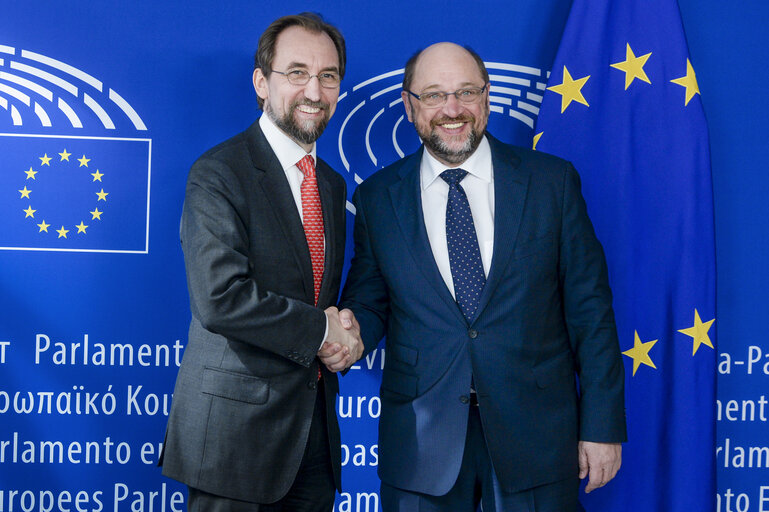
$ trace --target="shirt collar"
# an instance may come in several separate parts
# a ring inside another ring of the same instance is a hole
[[[259,118],[259,124],[265,137],[278,159],[284,171],[294,166],[308,153],[287,135],[279,129],[268,115],[264,114]],[[310,153],[317,168],[316,145],[314,142]]]
[[[489,144],[485,134],[476,150],[465,162],[454,167],[448,167],[436,159],[425,149],[423,153],[420,170],[422,178],[421,183],[422,190],[428,188],[440,175],[445,170],[453,168],[461,168],[476,177],[486,182],[490,183],[492,179],[492,158]]]

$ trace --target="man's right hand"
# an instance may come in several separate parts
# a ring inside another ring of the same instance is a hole
[[[359,326],[351,311],[347,310],[340,311],[335,307],[329,307],[325,312],[328,323],[328,338],[317,355],[330,371],[337,372],[349,368],[362,356],[364,347],[361,339]]]

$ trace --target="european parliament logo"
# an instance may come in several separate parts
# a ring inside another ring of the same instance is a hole
[[[341,123],[338,129],[337,149],[341,164],[358,184],[375,171],[416,150],[420,144],[417,134],[406,118],[401,93],[404,68],[380,74],[357,84],[340,95],[336,113],[331,123]],[[495,123],[519,122],[532,129],[541,104],[549,72],[531,67],[509,63],[485,62],[490,78],[490,117],[489,124],[492,130]],[[354,213],[354,207],[348,202],[347,209]]]
[[[148,253],[151,144],[150,138],[85,135],[85,131],[124,133],[147,132],[147,127],[132,106],[116,92],[94,77],[68,64],[34,52],[0,45],[0,132],[0,164],[0,250]]]

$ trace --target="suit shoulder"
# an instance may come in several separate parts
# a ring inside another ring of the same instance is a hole
[[[555,155],[518,146],[511,146],[524,162],[531,163],[542,166],[558,168],[562,168],[570,166],[570,162]]]
[[[501,143],[497,140],[493,146],[495,155],[508,159],[513,165],[513,167],[532,176],[535,179],[543,181],[553,181],[558,183],[562,183],[567,175],[576,174],[573,166],[569,161],[554,155],[540,151],[533,150],[529,148]]]
[[[545,168],[562,169],[571,166],[570,162],[554,155],[540,151],[534,150],[530,148],[503,143],[487,134],[489,137],[493,152],[498,153],[507,154],[516,164],[516,160],[526,166],[533,166],[541,168]]]
[[[242,132],[212,147],[199,156],[195,163],[199,163],[205,161],[214,161],[226,164],[230,163],[235,159],[243,158],[248,153],[246,132]]]
[[[254,176],[254,169],[265,169],[276,162],[276,158],[263,136],[257,120],[246,130],[218,144],[206,151],[196,160],[191,169],[188,180],[199,180],[204,181],[222,179],[229,181],[233,179],[244,182]]]
[[[367,178],[358,186],[358,190],[367,194],[372,193],[378,190],[385,190],[391,185],[401,179],[404,173],[413,172],[418,172],[421,159],[421,150],[417,152],[400,159],[375,172]]]
[[[246,132],[242,132],[214,146],[206,151],[193,163],[187,178],[187,194],[191,192],[191,187],[199,187],[210,192],[220,193],[228,196],[237,195],[239,190],[246,185],[248,173],[253,167],[249,153]]]

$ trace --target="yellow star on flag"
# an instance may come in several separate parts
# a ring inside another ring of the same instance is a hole
[[[536,147],[544,132],[541,132],[537,134],[536,133],[533,139],[533,144],[532,149],[536,151]]]
[[[102,181],[101,179],[103,175],[103,173],[99,173],[101,172],[97,169],[97,170],[95,173],[91,173],[91,174],[94,178],[93,177],[93,182],[98,181]]]
[[[32,209],[30,204],[27,209],[23,210],[26,213],[25,218],[31,217],[34,218],[34,214],[37,210]]]
[[[102,187],[101,192],[96,193],[98,197],[97,201],[102,200],[106,202],[106,197],[109,193],[104,192]]]
[[[60,161],[69,161],[69,156],[71,156],[71,153],[68,153],[66,149],[64,149],[64,151],[60,153],[57,153],[60,155],[61,159]]]
[[[77,160],[80,164],[79,168],[80,167],[84,166],[88,167],[88,162],[91,161],[84,156],[86,155],[83,155],[83,157]]]
[[[633,359],[633,377],[642,363],[655,369],[656,367],[648,354],[650,350],[658,340],[654,340],[647,342],[641,342],[639,337],[637,331],[634,331],[634,347],[621,353]]]
[[[67,234],[69,231],[70,230],[66,230],[63,225],[62,225],[61,229],[55,231],[57,232],[59,236],[56,238],[63,238],[61,237],[67,238]]]
[[[76,225],[77,231],[78,229],[77,233],[86,233],[86,228],[89,226],[84,224],[82,220],[81,223],[78,225]]]
[[[711,348],[715,348],[714,347],[709,337],[708,332],[715,319],[712,319],[703,323],[695,307],[694,316],[694,326],[677,331],[693,338],[693,350],[692,355],[695,355],[701,344],[705,344]]]
[[[36,179],[35,176],[36,175],[38,171],[34,171],[32,167],[30,167],[28,171],[24,171],[27,176],[26,180],[27,179]]]
[[[37,224],[37,225],[40,229],[39,228],[39,232],[48,232],[48,227],[50,227],[50,224],[47,224],[44,219],[41,224]]]
[[[99,211],[98,208],[96,208],[94,209],[96,210],[88,212],[92,214],[92,220],[100,220],[100,217],[103,212]]]
[[[685,76],[670,81],[687,89],[686,90],[685,97],[685,107],[695,95],[700,93],[697,82],[695,73],[689,59],[687,59],[687,71]]]
[[[50,163],[51,157],[48,157],[46,152],[46,154],[44,154],[44,157],[39,157],[39,158],[41,161],[41,166],[44,165],[50,166]]]
[[[625,89],[626,91],[635,78],[637,78],[648,83],[651,83],[643,68],[652,53],[648,53],[642,56],[636,57],[628,43],[626,43],[626,60],[612,64],[611,67],[621,70],[625,73]]]
[[[27,189],[26,185],[24,188],[25,189],[17,190],[21,193],[21,197],[19,198],[30,198],[29,194],[31,193],[31,190]]]
[[[563,75],[563,83],[546,88],[563,96],[562,97],[562,104],[561,113],[563,113],[573,100],[574,101],[589,106],[589,105],[580,91],[590,77],[590,75],[576,80],[572,78],[566,66],[564,66]]]

